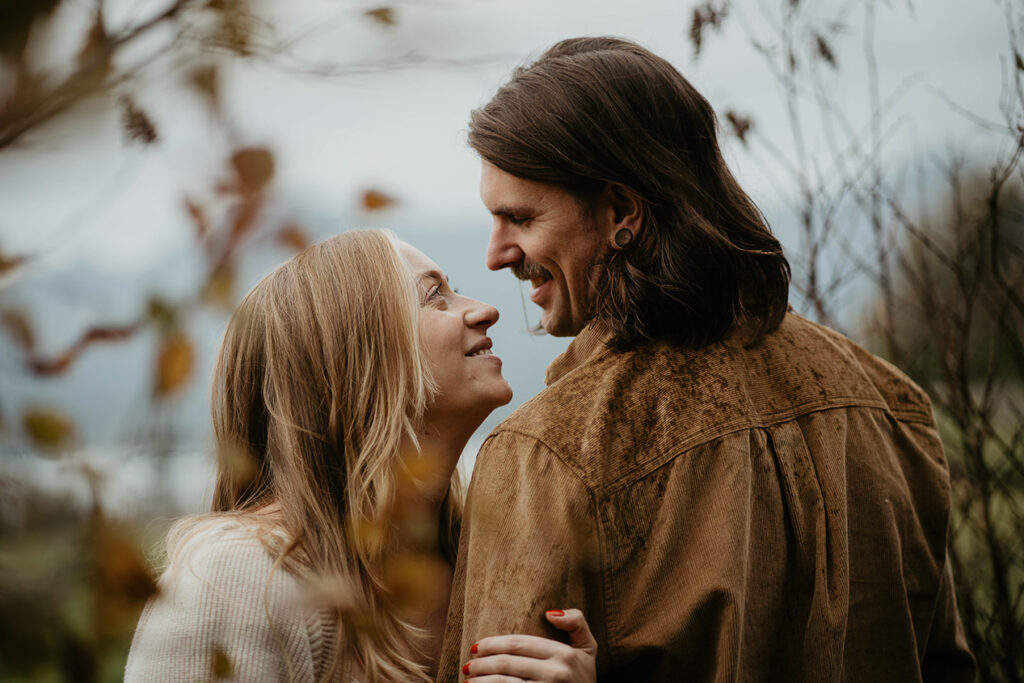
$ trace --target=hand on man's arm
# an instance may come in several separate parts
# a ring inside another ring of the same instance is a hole
[[[532,438],[510,432],[499,432],[487,440],[479,456],[469,491],[439,673],[438,681],[458,681],[462,665],[469,660],[472,645],[485,637],[519,633],[563,640],[566,636],[549,625],[543,614],[551,608],[577,607],[584,612],[597,641],[600,658],[606,641],[601,590],[599,547],[591,493],[554,453]]]

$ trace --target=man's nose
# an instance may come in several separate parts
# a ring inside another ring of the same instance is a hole
[[[496,219],[495,224],[492,229],[486,255],[486,266],[492,270],[498,270],[510,266],[523,260],[525,255],[522,250],[509,235],[507,229]]]

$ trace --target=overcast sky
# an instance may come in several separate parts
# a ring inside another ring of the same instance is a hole
[[[306,0],[274,4],[273,32],[278,40],[295,39],[291,51],[274,59],[235,62],[224,74],[226,113],[232,131],[230,140],[165,62],[132,89],[155,123],[161,139],[151,148],[125,142],[116,111],[96,102],[30,135],[16,148],[0,152],[0,253],[33,255],[32,266],[0,283],[0,304],[24,300],[51,301],[34,309],[44,348],[61,351],[89,325],[131,318],[150,287],[184,291],[199,271],[190,254],[193,239],[182,209],[183,195],[207,199],[234,145],[268,145],[278,160],[273,193],[278,211],[295,215],[318,237],[352,227],[391,227],[432,256],[459,281],[473,284],[469,294],[501,305],[506,322],[495,344],[517,347],[520,363],[516,403],[540,389],[543,368],[565,343],[558,340],[528,340],[517,288],[506,273],[488,274],[481,263],[490,220],[478,197],[479,161],[464,142],[468,112],[488,99],[516,65],[536,56],[562,37],[610,34],[634,39],[671,61],[706,95],[720,115],[731,109],[752,116],[760,133],[786,155],[794,146],[780,89],[751,40],[770,44],[773,0],[736,0],[723,32],[710,35],[698,60],[688,39],[693,1],[481,0],[392,3],[396,24],[387,26],[363,16],[375,3]],[[875,47],[880,66],[879,90],[887,105],[886,132],[891,172],[957,150],[968,154],[991,143],[967,118],[944,102],[944,96],[996,121],[1008,42],[1003,10],[997,0],[893,0],[878,7]],[[822,71],[828,90],[855,129],[865,128],[870,114],[864,54],[864,2],[815,1],[816,22],[840,13],[846,28],[830,38],[840,69]],[[763,145],[750,151],[732,137],[725,141],[727,160],[791,251],[799,247],[786,205],[795,188]],[[102,349],[82,358],[81,377],[48,394],[67,392],[67,401],[89,403],[85,393],[116,363]],[[78,49],[73,39],[91,3],[75,3],[49,41],[54,62]],[[398,198],[398,208],[372,216],[357,211],[359,192],[373,186]],[[311,75],[314,68],[346,68],[405,60],[411,54],[422,64],[336,76]],[[18,364],[5,343],[0,399],[9,404]],[[204,372],[213,358],[220,321],[205,324]],[[98,439],[124,437],[124,415],[95,431]],[[124,1],[115,21],[146,15],[145,3]],[[146,389],[139,378],[126,383],[120,403],[135,401]],[[812,146],[822,142],[812,108],[803,111]],[[205,420],[205,381],[197,381],[195,420]],[[132,347],[128,361],[146,369],[146,349]],[[265,255],[255,271],[269,268],[274,259]],[[17,398],[47,394],[25,389]]]

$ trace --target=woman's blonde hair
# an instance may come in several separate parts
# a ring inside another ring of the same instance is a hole
[[[402,444],[416,444],[416,428],[430,400],[433,386],[419,349],[417,329],[418,300],[411,277],[387,232],[363,230],[344,233],[304,250],[261,281],[242,301],[229,323],[214,375],[212,414],[217,445],[221,455],[212,508],[214,512],[249,515],[273,503],[280,512],[275,516],[288,540],[278,551],[278,561],[293,572],[342,582],[361,601],[362,609],[335,608],[339,620],[338,639],[328,678],[353,665],[369,680],[430,680],[415,655],[419,631],[402,620],[390,604],[385,562],[396,541],[391,515],[402,475]],[[444,502],[438,541],[443,554],[452,563],[461,514],[457,475]]]

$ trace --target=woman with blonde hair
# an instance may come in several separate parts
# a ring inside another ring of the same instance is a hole
[[[144,609],[131,647],[125,677],[128,681],[235,679],[249,681],[431,681],[439,652],[460,526],[462,497],[455,465],[470,436],[492,410],[512,399],[486,331],[499,317],[496,309],[453,292],[438,267],[421,253],[382,231],[347,232],[303,251],[262,280],[242,301],[229,323],[214,375],[212,414],[219,461],[212,512],[180,521],[167,536],[169,566],[160,581],[161,592]],[[546,618],[568,633],[573,646],[526,635],[485,638],[463,672],[475,680],[594,680],[595,646],[579,610],[552,610]]]

